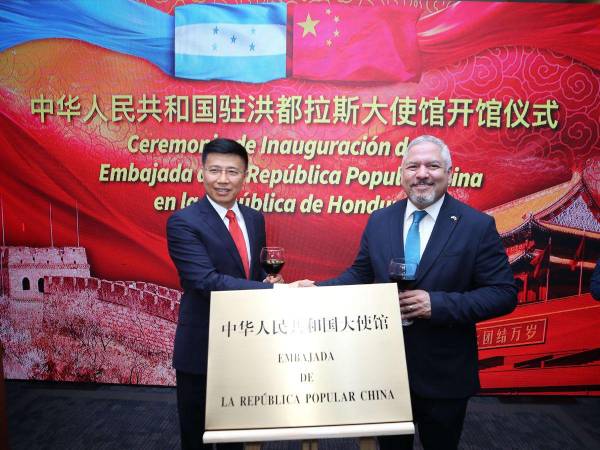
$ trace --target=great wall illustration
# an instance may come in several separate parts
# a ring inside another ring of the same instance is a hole
[[[180,292],[150,283],[131,281],[109,281],[91,277],[85,247],[39,248],[6,246],[1,248],[0,332],[6,351],[4,365],[6,378],[106,382],[104,383],[174,384],[174,373],[171,368],[171,351],[179,307]]]

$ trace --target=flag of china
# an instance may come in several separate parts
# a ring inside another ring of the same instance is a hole
[[[338,81],[372,81],[393,82],[419,80],[421,64],[417,42],[416,24],[422,10],[410,7],[363,7],[344,5],[316,4],[294,5],[292,28],[293,32],[292,77],[299,78]]]

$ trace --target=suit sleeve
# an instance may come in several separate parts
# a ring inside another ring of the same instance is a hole
[[[474,267],[470,282],[471,288],[464,292],[429,292],[431,301],[431,323],[436,324],[471,324],[510,313],[517,305],[517,290],[507,256],[495,226],[494,220],[490,218],[479,240],[474,263]]]
[[[167,239],[169,253],[177,269],[183,289],[194,289],[204,291],[242,290],[249,289],[263,289],[272,288],[272,284],[235,277],[218,272],[203,242],[195,233],[186,220],[178,215],[172,215],[167,222]]]
[[[369,246],[369,242],[371,234],[372,224],[372,219],[369,220],[361,238],[359,251],[352,265],[337,277],[316,283],[319,286],[349,285],[358,284],[368,284],[373,282],[374,278],[374,273],[372,265]]]

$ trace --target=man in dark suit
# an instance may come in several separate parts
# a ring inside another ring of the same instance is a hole
[[[409,198],[372,213],[362,237],[358,254],[352,266],[338,277],[317,284],[324,285],[379,283],[389,281],[388,267],[391,259],[405,257],[418,264],[412,289],[399,293],[400,308],[403,318],[414,321],[412,325],[403,327],[413,415],[424,449],[457,449],[464,420],[468,398],[479,389],[476,323],[511,312],[517,304],[517,292],[512,272],[492,217],[478,211],[451,197],[446,191],[451,181],[452,165],[449,150],[443,141],[431,136],[422,136],[409,143],[402,165],[402,185]],[[412,449],[413,436],[378,437],[381,450]]]
[[[264,219],[261,213],[237,203],[236,199],[242,187],[248,164],[248,156],[244,147],[235,141],[226,139],[216,139],[206,145],[202,154],[203,179],[206,195],[196,203],[176,212],[167,221],[167,236],[169,253],[177,269],[183,291],[174,346],[173,363],[176,373],[178,410],[180,422],[182,449],[213,448],[202,444],[205,422],[206,372],[207,366],[210,298],[212,291],[271,288],[280,278],[268,278],[260,266],[259,257],[261,248],[266,245]],[[218,448],[241,449],[243,444],[222,444]]]

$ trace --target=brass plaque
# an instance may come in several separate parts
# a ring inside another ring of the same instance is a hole
[[[206,423],[206,431],[371,424],[412,421],[401,320],[396,284],[378,284],[311,288],[213,292],[211,300]]]

